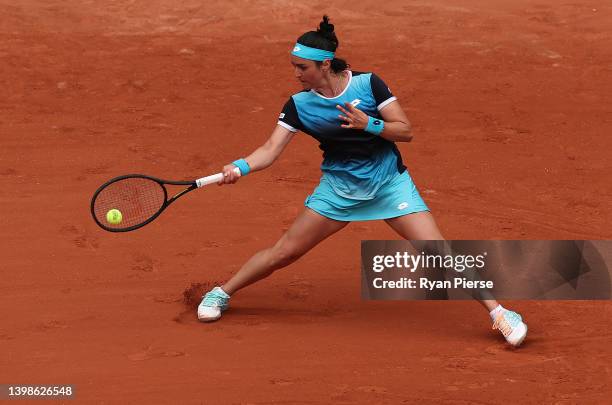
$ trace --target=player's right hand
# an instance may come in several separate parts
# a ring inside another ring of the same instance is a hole
[[[228,164],[223,167],[222,171],[223,175],[223,179],[216,184],[220,185],[227,184],[232,184],[236,183],[241,176],[241,175],[235,173],[236,166],[233,164]]]

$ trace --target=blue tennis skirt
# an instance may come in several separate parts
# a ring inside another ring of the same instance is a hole
[[[338,195],[324,177],[313,193],[305,199],[305,206],[326,217],[340,221],[361,221],[387,219],[423,211],[430,211],[421,197],[408,172],[408,170],[398,174],[390,181],[377,191],[375,198],[368,200],[359,200],[349,199]]]

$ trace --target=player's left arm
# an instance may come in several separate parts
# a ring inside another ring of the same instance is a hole
[[[383,107],[379,112],[385,122],[383,131],[380,136],[391,141],[400,142],[409,142],[413,139],[411,125],[405,113],[401,107],[399,101],[395,100]]]
[[[396,98],[383,80],[374,73],[370,73],[370,90],[378,111],[378,115],[370,117],[364,112],[348,103],[337,108],[345,114],[338,117],[345,122],[343,128],[354,128],[361,129],[394,142],[410,142],[412,139],[411,126],[409,121]]]
[[[396,142],[409,142],[412,140],[411,125],[406,115],[402,109],[398,101],[394,100],[382,108],[379,112],[384,122],[383,131],[378,135],[388,140]],[[339,115],[339,118],[344,121],[343,128],[348,128],[365,129],[370,118],[366,113],[360,110],[349,103],[345,103],[344,107],[338,105],[337,107],[343,114]]]

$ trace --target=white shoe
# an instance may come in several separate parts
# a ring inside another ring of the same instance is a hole
[[[502,309],[497,315],[493,324],[493,329],[498,329],[503,335],[508,343],[513,346],[518,347],[522,343],[526,336],[528,330],[527,325],[523,322],[521,317],[518,313],[504,309]]]
[[[207,322],[214,321],[220,318],[222,312],[229,308],[229,300],[230,296],[217,286],[203,296],[202,302],[198,305],[198,318],[200,321]]]

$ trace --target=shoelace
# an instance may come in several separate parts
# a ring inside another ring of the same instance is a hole
[[[224,297],[219,295],[214,292],[209,292],[202,298],[204,298],[203,303],[205,306],[216,306],[221,307],[225,305],[226,305],[227,299]]]
[[[513,329],[512,324],[517,324],[523,320],[517,313],[510,311],[502,311],[497,315],[493,325],[492,329],[499,329],[504,336],[506,337],[512,333]]]

